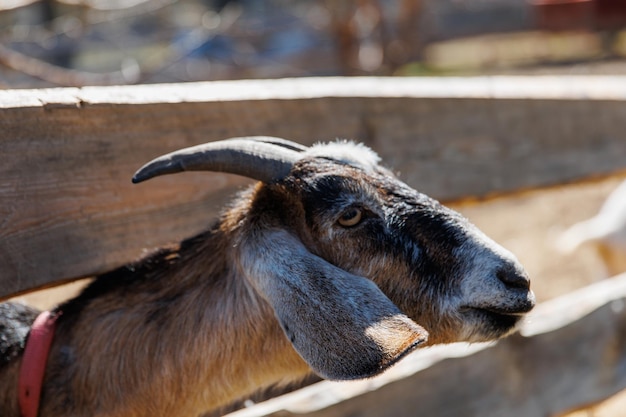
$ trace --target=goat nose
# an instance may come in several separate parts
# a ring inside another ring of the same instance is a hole
[[[522,267],[509,263],[499,268],[496,272],[496,277],[502,282],[509,288],[529,290],[530,288],[530,280],[527,274]]]

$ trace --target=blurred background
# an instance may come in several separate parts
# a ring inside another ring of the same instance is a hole
[[[343,75],[442,75],[536,73],[623,73],[626,48],[626,0],[358,0],[348,1],[318,0],[270,0],[261,2],[250,0],[1,0],[0,5],[0,88],[15,88],[123,84],[235,79]]]
[[[421,76],[575,74],[626,74],[626,0],[265,0],[0,0],[0,85],[1,89],[186,82],[215,80],[323,76]],[[528,269],[539,301],[550,299],[623,271],[608,271],[601,257],[592,245],[567,254],[557,249],[555,243],[565,229],[596,214],[607,196],[620,185],[626,172],[619,176],[540,190],[531,190],[478,202],[455,202],[451,204],[502,245],[514,252]],[[626,392],[603,404],[567,416],[623,417]],[[52,298],[48,293],[31,296],[34,304],[46,309]]]

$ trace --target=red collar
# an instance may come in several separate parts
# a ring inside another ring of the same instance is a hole
[[[40,397],[47,360],[56,327],[56,321],[61,313],[52,313],[48,311],[43,311],[36,319],[31,328],[25,347],[23,355],[18,384],[18,392],[19,404],[22,417],[37,417],[39,408]]]

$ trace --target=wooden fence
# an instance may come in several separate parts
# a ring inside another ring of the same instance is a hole
[[[149,159],[178,148],[234,136],[251,135],[280,136],[307,144],[339,137],[359,140],[370,146],[413,187],[445,201],[483,197],[612,174],[626,169],[626,77],[498,77],[490,78],[341,78],[219,82],[177,85],[150,85],[130,87],[0,91],[0,298],[57,283],[97,274],[135,259],[146,250],[189,236],[208,226],[231,194],[250,181],[235,176],[211,173],[191,173],[162,177],[136,186],[129,182],[134,171]],[[327,381],[271,402],[238,412],[237,416],[362,416],[395,415],[540,416],[599,400],[626,386],[626,314],[626,278],[620,277],[537,309],[521,334],[492,345],[450,346],[420,352],[381,377],[338,387]]]
[[[551,185],[621,170],[626,166],[626,79],[618,77],[507,77],[497,78],[340,78],[218,82],[187,84],[0,91],[0,295],[7,295],[99,273],[136,259],[143,251],[186,237],[209,225],[232,192],[248,181],[231,175],[195,173],[159,178],[144,184],[132,185],[129,180],[136,169],[153,157],[184,146],[241,135],[275,135],[306,143],[339,138],[359,139],[375,149],[410,185],[439,199],[452,200]]]

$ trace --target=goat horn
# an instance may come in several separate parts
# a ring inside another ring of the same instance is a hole
[[[308,147],[298,143],[292,141],[277,137],[265,136],[254,136],[250,137],[245,137],[245,139],[257,142],[266,143],[278,146],[295,151],[300,152],[307,151]]]
[[[271,182],[282,178],[288,174],[294,164],[300,157],[299,153],[306,149],[301,145],[283,139],[270,137],[242,137],[207,143],[175,151],[152,160],[139,169],[132,178],[132,183],[138,183],[160,175],[172,174],[184,171],[210,171],[232,173],[265,182]]]

